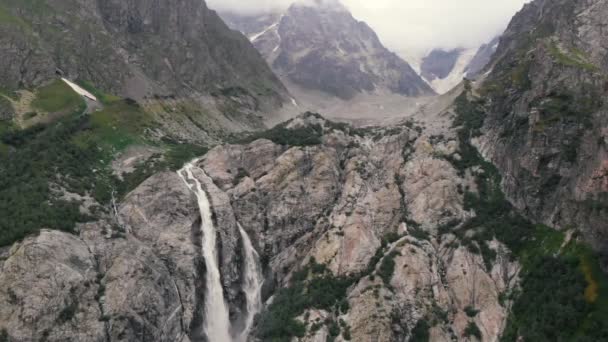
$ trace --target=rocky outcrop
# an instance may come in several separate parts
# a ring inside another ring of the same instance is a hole
[[[489,42],[480,46],[472,60],[470,62],[466,69],[466,74],[468,78],[474,78],[480,74],[491,61],[493,56],[497,49],[500,40],[500,36],[497,36]]]
[[[82,1],[41,1],[34,5],[18,2],[10,2],[0,5],[3,20],[0,23],[0,54],[5,62],[0,68],[0,85],[4,90],[33,89],[60,75],[79,82],[85,82],[107,93],[138,100],[142,104],[152,100],[179,100],[190,104],[189,113],[204,108],[208,111],[216,110],[233,115],[267,112],[277,109],[288,97],[285,89],[250,42],[238,32],[230,30],[214,12],[208,9],[204,1],[190,0],[181,2],[140,0],[126,1],[108,1],[86,0]],[[255,125],[255,118],[240,119],[244,124]],[[174,104],[163,102],[168,107],[176,108]]]
[[[285,127],[290,128],[319,124],[324,127],[323,144],[305,147],[279,146],[267,140],[258,140],[248,145],[231,145],[219,147],[208,153],[199,163],[219,188],[229,195],[236,220],[246,229],[268,264],[270,276],[266,282],[273,282],[279,287],[288,286],[291,273],[312,260],[324,265],[336,276],[349,276],[365,274],[370,266],[370,261],[381,247],[385,236],[392,233],[402,237],[383,249],[383,258],[394,258],[394,272],[385,283],[380,275],[372,276],[378,266],[372,264],[372,275],[360,277],[348,291],[349,311],[337,317],[326,311],[310,310],[304,316],[308,322],[322,322],[328,319],[341,320],[348,326],[353,340],[393,341],[407,338],[420,320],[430,322],[432,340],[466,339],[465,329],[471,324],[478,326],[485,341],[497,341],[504,327],[508,313],[508,303],[499,299],[517,284],[518,265],[509,259],[507,248],[494,240],[491,248],[498,253],[497,262],[488,270],[482,257],[459,245],[455,236],[437,228],[451,221],[465,219],[473,214],[463,209],[462,195],[457,188],[469,185],[470,181],[460,177],[450,164],[439,156],[443,153],[455,153],[453,140],[431,142],[428,136],[406,128],[372,131],[359,135],[332,126],[312,115],[292,121]],[[303,341],[322,341],[330,334],[324,325],[308,332]],[[469,310],[476,312],[472,318]]]
[[[35,341],[43,339],[50,341],[81,340],[92,341],[106,341],[105,325],[102,321],[102,312],[95,298],[100,286],[97,282],[97,263],[85,242],[77,237],[54,231],[43,231],[37,236],[28,238],[12,247],[0,273],[0,282],[2,286],[0,292],[0,319],[3,323],[1,328],[15,341]]]
[[[239,330],[246,305],[242,288],[243,260],[238,224],[246,230],[263,263],[265,278],[265,300],[282,287],[289,286],[295,272],[313,262],[323,264],[333,277],[353,277],[345,295],[349,308],[339,314],[310,308],[298,320],[318,323],[316,328],[309,324],[303,341],[323,341],[336,332],[324,322],[339,321],[354,341],[390,341],[408,339],[423,321],[433,340],[467,340],[465,330],[473,323],[480,329],[483,341],[497,341],[505,322],[509,303],[500,298],[517,284],[518,265],[508,260],[506,248],[496,241],[490,247],[499,255],[489,269],[483,258],[459,243],[453,232],[439,227],[475,215],[463,208],[463,194],[457,189],[471,184],[466,175],[461,177],[442,156],[456,153],[454,137],[432,138],[422,129],[409,125],[359,130],[326,121],[318,115],[306,114],[273,130],[291,135],[278,134],[246,144],[217,146],[198,161],[194,175],[201,183],[211,203],[218,240],[220,273],[233,328]],[[46,340],[127,341],[142,339],[149,341],[204,341],[204,265],[201,252],[200,215],[194,195],[177,173],[160,173],[147,180],[125,198],[114,214],[100,221],[81,225],[78,236],[46,230],[13,246],[0,268],[0,328],[14,341]],[[319,143],[298,144],[298,131],[313,128]],[[277,137],[289,137],[289,146]],[[395,265],[388,273],[385,263]]]
[[[608,41],[600,24],[608,13],[608,5],[603,1],[546,1],[538,0],[527,5],[516,15],[502,38],[492,65],[492,71],[479,90],[487,99],[487,117],[485,121],[485,135],[477,142],[483,153],[497,165],[503,174],[505,191],[517,207],[534,219],[559,228],[575,228],[582,232],[588,242],[601,251],[607,251],[608,235],[606,230],[608,189],[606,185],[606,165],[608,158],[605,141],[608,124],[604,98],[608,89],[606,85]]]
[[[388,92],[409,96],[432,95],[433,91],[406,62],[384,47],[375,33],[367,24],[357,21],[338,0],[329,1],[299,1],[291,6],[283,13],[273,13],[250,17],[227,13],[222,15],[232,27],[240,30],[247,35],[277,73],[290,82],[309,90],[317,90],[344,99],[350,99],[361,93],[379,93]]]

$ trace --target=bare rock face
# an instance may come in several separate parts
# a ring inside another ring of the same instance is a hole
[[[105,325],[102,321],[102,312],[95,298],[100,286],[96,283],[97,263],[85,242],[77,237],[54,231],[42,231],[39,235],[28,238],[12,247],[0,273],[0,319],[3,328],[14,341],[35,341],[43,339],[50,341],[81,340],[86,341],[106,341]]]
[[[29,238],[13,247],[0,273],[0,282],[7,291],[0,294],[2,305],[2,328],[13,341],[30,341],[45,338],[50,341],[130,341],[139,339],[159,341],[188,341],[196,328],[195,318],[200,321],[202,292],[199,288],[204,271],[200,266],[200,244],[194,235],[200,222],[197,205],[185,183],[174,173],[164,173],[152,177],[127,197],[120,208],[118,217],[110,222],[101,221],[80,226],[80,238],[61,232],[42,231],[38,237]]]
[[[439,232],[438,227],[450,221],[463,220],[475,214],[464,211],[459,186],[470,186],[467,176],[461,177],[441,155],[454,153],[453,140],[439,141],[404,127],[392,130],[381,129],[357,134],[334,127],[314,116],[303,116],[285,126],[293,128],[319,124],[324,132],[321,145],[294,147],[279,146],[267,140],[258,140],[248,145],[225,145],[210,151],[199,163],[220,189],[229,195],[235,218],[248,232],[264,259],[269,261],[267,282],[274,282],[278,287],[286,286],[293,271],[313,260],[324,265],[337,277],[365,274],[376,251],[381,247],[384,236],[392,231],[403,237],[388,246],[378,264],[385,258],[394,258],[394,273],[385,281],[379,276],[363,276],[348,291],[349,311],[336,317],[330,312],[312,310],[305,312],[306,322],[322,322],[328,319],[341,320],[349,326],[352,339],[358,341],[394,341],[408,338],[419,320],[427,320],[435,322],[430,331],[433,340],[468,340],[464,332],[471,323],[478,326],[485,341],[497,341],[505,324],[508,312],[508,302],[499,299],[517,285],[519,266],[509,260],[507,248],[495,241],[491,248],[497,252],[497,262],[488,269],[482,257],[459,245],[455,236],[450,233]],[[326,325],[307,332],[302,341],[322,341],[329,335]],[[213,190],[211,197],[224,197]],[[467,313],[467,309],[476,312],[472,318]],[[371,265],[373,273],[379,266]]]
[[[306,89],[320,91],[344,99],[350,99],[361,93],[387,92],[411,96],[432,95],[433,91],[416,73],[409,64],[383,46],[374,31],[366,23],[357,21],[338,0],[326,1],[297,1],[283,13],[268,13],[257,16],[242,16],[224,12],[222,16],[231,26],[247,35],[277,73],[286,79]]]
[[[576,227],[598,251],[607,251],[608,233],[606,229],[608,189],[605,181],[608,156],[605,141],[608,119],[605,96],[608,89],[606,85],[608,41],[599,24],[608,14],[608,4],[604,1],[539,1],[527,5],[516,15],[502,38],[493,62],[492,71],[480,89],[487,99],[487,117],[485,121],[485,135],[478,142],[481,151],[498,166],[503,175],[505,192],[516,206],[535,220],[560,228]]]
[[[336,336],[328,321],[339,322],[354,341],[392,341],[409,339],[424,321],[432,340],[469,340],[464,331],[473,323],[481,332],[483,341],[497,341],[505,324],[509,302],[503,295],[517,286],[519,265],[509,261],[507,249],[495,240],[488,247],[498,255],[491,264],[459,242],[456,234],[457,224],[441,229],[446,223],[464,220],[475,215],[464,209],[462,187],[475,191],[467,175],[461,176],[444,157],[457,153],[452,136],[430,138],[423,128],[409,125],[357,130],[325,120],[318,115],[306,114],[276,128],[284,133],[240,145],[218,146],[197,161],[192,174],[199,180],[211,203],[218,240],[218,257],[221,280],[233,327],[239,327],[246,309],[243,285],[243,251],[238,225],[243,226],[259,254],[265,275],[264,298],[269,304],[276,289],[289,286],[297,270],[313,262],[324,265],[331,276],[354,279],[346,291],[347,309],[339,313],[309,308],[297,319],[308,326],[302,341],[325,341],[329,336],[343,342],[347,335]],[[116,209],[115,216],[79,226],[79,238],[65,233],[43,231],[39,236],[26,239],[12,248],[0,270],[0,301],[0,329],[17,342],[45,337],[49,340],[120,341],[204,341],[205,270],[201,247],[201,220],[197,200],[183,179],[176,173],[158,173],[144,182],[126,197]],[[319,139],[315,143],[299,144],[298,130],[305,130]],[[292,145],[275,143],[277,136],[288,140]]]

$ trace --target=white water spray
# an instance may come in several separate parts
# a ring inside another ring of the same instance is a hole
[[[178,173],[187,186],[196,194],[201,217],[202,245],[202,252],[206,268],[206,292],[204,312],[205,313],[204,330],[207,337],[210,342],[231,342],[230,329],[229,312],[224,298],[217,258],[216,243],[216,233],[213,225],[210,204],[206,194],[202,188],[200,181],[193,174],[193,169],[199,169],[195,165],[196,161],[185,165]]]
[[[244,322],[244,328],[239,337],[238,342],[246,342],[248,336],[252,326],[256,314],[260,312],[262,305],[261,291],[263,282],[259,260],[259,256],[254,248],[248,235],[239,223],[238,226],[243,243],[244,265],[244,280],[242,286],[242,288],[246,298],[246,307],[247,311]]]

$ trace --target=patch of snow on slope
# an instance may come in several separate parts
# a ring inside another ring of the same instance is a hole
[[[251,42],[254,42],[259,38],[271,30],[275,28],[279,25],[279,22],[276,22],[268,27],[262,31],[251,36],[250,39]]]
[[[467,67],[475,56],[477,52],[478,48],[470,48],[472,49],[467,49],[462,52],[452,70],[449,75],[445,78],[441,79],[436,79],[432,81],[428,82],[435,91],[440,94],[444,94],[446,93],[460,83],[466,75],[466,71],[465,71]]]
[[[80,95],[90,99],[97,102],[98,101],[96,97],[92,94],[79,86],[76,84],[64,78],[60,78],[77,93]]]
[[[419,75],[421,74],[421,69],[422,61],[425,55],[424,53],[416,53],[418,54],[408,51],[401,51],[397,54],[403,59],[413,68],[415,72]]]

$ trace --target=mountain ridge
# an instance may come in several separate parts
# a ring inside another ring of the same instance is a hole
[[[250,17],[237,15],[232,13],[221,13],[222,17],[233,27],[247,35],[277,73],[289,81],[309,89],[319,90],[343,99],[350,99],[359,93],[369,93],[386,91],[407,96],[431,95],[432,91],[415,73],[407,63],[383,46],[375,33],[368,25],[353,18],[346,8],[338,0],[315,5],[304,2],[292,4],[286,11]]]

